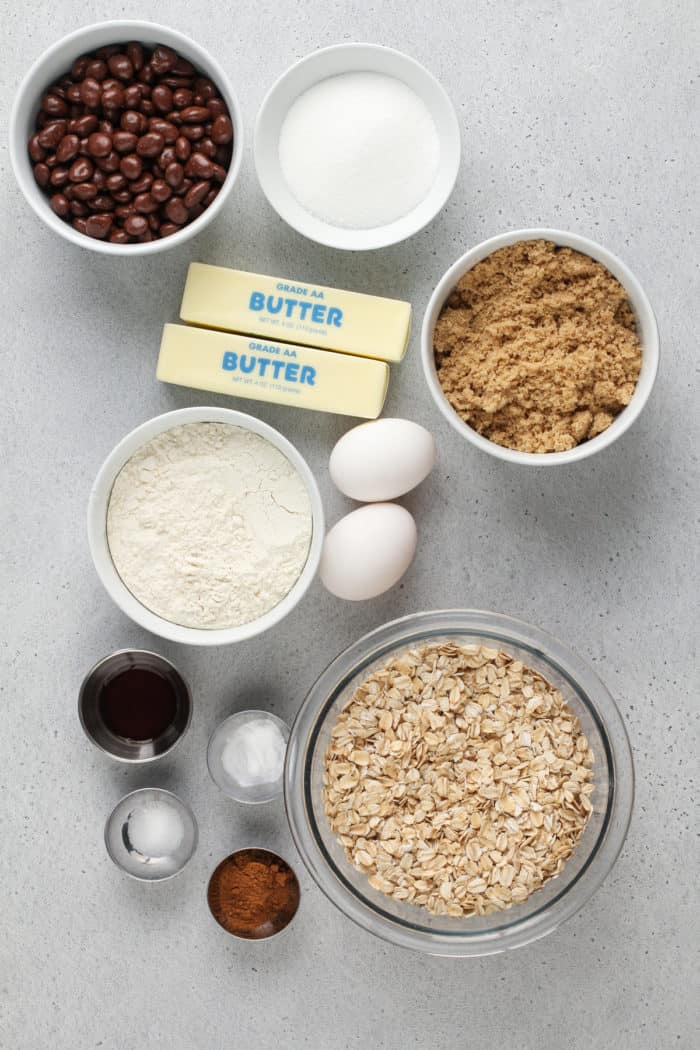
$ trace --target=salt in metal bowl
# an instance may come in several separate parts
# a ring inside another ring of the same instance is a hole
[[[153,788],[143,788],[128,794],[119,801],[106,822],[105,829],[105,844],[109,857],[120,870],[131,877],[141,881],[151,882],[167,880],[180,873],[194,854],[198,840],[198,829],[196,820],[190,808],[174,794],[163,789]],[[129,836],[129,823],[134,813],[142,806],[154,802],[165,803],[177,811],[183,826],[183,837],[176,847],[164,855],[149,857],[136,849]]]

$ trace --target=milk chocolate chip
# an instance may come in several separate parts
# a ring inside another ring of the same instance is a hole
[[[233,128],[227,106],[212,80],[197,73],[193,65],[165,45],[148,49],[133,40],[124,44],[107,45],[76,59],[68,72],[45,90],[27,147],[37,185],[46,193],[53,212],[82,234],[116,244],[141,243],[171,235],[199,216],[214,201],[230,165]]]

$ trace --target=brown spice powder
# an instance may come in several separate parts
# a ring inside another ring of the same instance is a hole
[[[295,874],[286,862],[274,854],[262,849],[245,849],[237,852],[224,859],[214,871],[208,886],[208,902],[215,919],[229,932],[246,939],[262,939],[273,935],[288,925],[297,910],[299,902],[299,885]]]
[[[467,424],[494,443],[523,452],[543,453],[568,450],[604,431],[632,398],[641,365],[641,349],[634,317],[625,289],[602,264],[579,252],[543,240],[522,241],[494,252],[464,275],[446,303],[435,327],[434,348],[438,377],[449,402]]]

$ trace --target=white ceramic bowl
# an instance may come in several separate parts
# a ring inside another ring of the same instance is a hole
[[[258,113],[254,138],[255,165],[261,186],[270,204],[289,225],[312,240],[338,249],[363,250],[380,248],[406,239],[427,225],[443,207],[452,192],[460,164],[460,129],[452,103],[438,81],[420,64],[405,54],[377,44],[348,43],[333,46],[313,52],[289,68],[269,90]],[[282,124],[293,102],[304,92],[319,82],[333,76],[357,71],[367,71],[392,76],[402,81],[422,99],[433,118],[440,142],[440,162],[437,177],[429,193],[421,203],[400,219],[381,227],[359,230],[343,228],[324,222],[305,209],[292,194],[282,174],[279,155],[279,141]]]
[[[439,410],[457,432],[478,448],[498,458],[517,464],[548,466],[572,463],[597,453],[610,445],[626,431],[638,417],[649,397],[657,374],[659,358],[659,341],[657,325],[650,303],[640,284],[624,262],[600,245],[583,236],[553,229],[535,229],[516,230],[496,236],[479,244],[456,261],[442,277],[430,299],[423,322],[421,338],[421,352],[424,372],[428,387]],[[604,432],[570,450],[550,453],[527,453],[505,448],[484,437],[466,423],[452,407],[442,389],[436,370],[433,347],[434,329],[443,306],[462,276],[483,259],[497,250],[520,241],[541,239],[574,249],[602,263],[621,283],[627,292],[637,320],[637,327],[642,349],[642,361],[640,375],[631,401]]]
[[[91,555],[100,580],[117,606],[136,623],[159,636],[180,643],[207,646],[230,644],[252,638],[279,623],[301,600],[316,575],[320,559],[324,533],[324,514],[320,493],[315,479],[305,460],[294,446],[278,431],[255,417],[234,410],[211,407],[192,407],[169,412],[151,419],[137,427],[120,441],[101,466],[91,490],[88,507],[88,538]],[[310,498],[312,518],[312,537],[306,562],[299,577],[289,592],[277,605],[262,616],[240,626],[212,629],[205,629],[182,626],[166,620],[144,606],[126,587],[113,564],[108,544],[106,527],[108,504],[115,479],[126,462],[146,443],[160,433],[181,425],[196,422],[218,422],[247,429],[269,441],[286,457],[304,481]]]
[[[158,24],[135,20],[111,20],[81,28],[56,42],[35,61],[17,91],[10,119],[9,134],[9,148],[11,163],[19,186],[36,215],[55,232],[73,244],[108,255],[149,255],[177,247],[204,229],[218,214],[230,195],[239,173],[243,154],[243,127],[240,107],[227,76],[213,57],[194,41],[177,31]],[[36,183],[27,148],[42,95],[48,86],[67,72],[77,57],[100,47],[132,40],[151,46],[158,44],[169,46],[191,62],[217,85],[228,107],[234,130],[233,156],[228,173],[217,197],[201,216],[175,234],[146,243],[120,245],[98,240],[80,233],[51,210],[48,198]]]

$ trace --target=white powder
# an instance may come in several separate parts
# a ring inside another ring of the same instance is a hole
[[[153,800],[143,804],[129,814],[127,826],[127,835],[130,846],[143,856],[149,858],[158,858],[168,856],[174,853],[182,843],[185,833],[183,821],[178,811],[170,803]]]
[[[260,718],[240,725],[234,729],[224,744],[221,756],[221,765],[234,783],[242,787],[255,787],[275,784],[282,778],[286,749],[286,741],[278,724],[270,719]]]
[[[295,584],[306,562],[312,533],[311,505],[305,483],[287,458],[265,438],[229,424],[200,422],[172,428],[149,441],[124,465],[114,484],[107,509],[107,537],[113,563],[125,585],[144,606],[171,622],[196,628],[221,628],[247,623],[275,607]]]
[[[303,207],[326,222],[345,228],[368,229],[388,224],[411,212],[428,194],[437,176],[440,150],[439,139],[431,114],[422,99],[402,81],[390,76],[368,72],[354,72],[331,77],[313,86],[294,101],[283,122],[279,142],[279,155],[282,172],[292,194]]]

